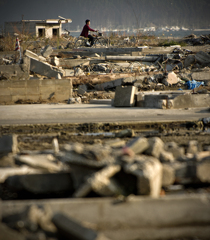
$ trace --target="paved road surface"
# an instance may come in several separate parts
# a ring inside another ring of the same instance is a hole
[[[181,109],[173,109],[169,110],[155,109],[131,108],[115,108],[108,105],[84,104],[71,105],[65,104],[36,104],[30,105],[0,105],[0,125],[15,124],[35,124],[40,123],[44,124],[49,123],[79,123],[102,122],[123,122],[136,121],[143,122],[166,121],[197,120],[206,117],[210,117],[210,113],[209,108]]]

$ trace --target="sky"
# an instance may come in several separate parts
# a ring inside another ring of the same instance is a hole
[[[168,10],[173,11],[175,3],[179,6],[177,13],[173,15],[177,17],[177,21],[186,14],[185,21],[207,22],[210,28],[210,0],[133,0],[60,0],[0,0],[0,34],[5,22],[10,21],[21,21],[22,19],[27,20],[35,20],[56,19],[61,16],[72,19],[73,22],[65,25],[62,27],[70,30],[80,28],[84,25],[85,19],[91,18],[91,27],[94,28],[98,26],[107,27],[110,20],[111,24],[118,21],[119,22],[124,20],[128,22],[130,17],[137,23],[135,14],[138,10],[133,7],[132,9],[132,3],[137,2],[139,9],[143,9],[143,3],[146,10],[140,17],[141,19],[140,24],[143,18],[145,22],[149,20],[149,24],[154,19],[154,23],[160,21],[160,18],[165,18],[164,24],[167,23],[167,16],[172,18]],[[167,8],[162,16],[161,16],[164,7],[168,4],[165,3],[170,3],[171,9]],[[152,9],[151,6],[154,2],[158,3],[156,8]],[[195,6],[199,6],[202,5],[201,10],[197,10]],[[186,8],[185,10],[181,9],[184,4]],[[106,16],[110,13],[110,19]],[[207,13],[202,14],[204,10]],[[104,9],[108,6],[108,9]]]

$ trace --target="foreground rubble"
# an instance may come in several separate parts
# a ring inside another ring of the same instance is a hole
[[[138,198],[133,202],[134,195],[149,196],[159,200],[155,200],[150,207],[154,214],[157,210],[154,206],[159,205],[162,209],[162,213],[165,217],[176,237],[184,236],[191,237],[195,234],[202,239],[208,239],[208,227],[200,229],[200,225],[206,221],[207,227],[210,220],[204,217],[202,207],[208,216],[209,205],[199,202],[199,211],[196,210],[198,206],[199,194],[194,197],[182,195],[186,186],[199,186],[198,193],[209,193],[210,179],[209,175],[210,145],[201,148],[197,141],[190,141],[185,148],[174,142],[164,143],[160,138],[128,135],[124,131],[116,133],[116,136],[129,136],[128,141],[118,138],[91,145],[77,143],[58,145],[57,138],[52,140],[52,150],[38,151],[18,151],[18,144],[16,136],[5,136],[0,139],[1,142],[8,142],[4,146],[0,144],[1,163],[0,194],[1,199],[39,199],[51,197],[66,197],[70,199],[93,197],[115,197],[117,206],[113,205],[113,210],[106,208],[114,218],[108,225],[102,219],[103,227],[97,222],[97,218],[93,221],[86,215],[82,215],[83,211],[87,212],[92,208],[82,205],[75,216],[72,211],[63,212],[56,207],[57,203],[53,205],[44,203],[24,205],[17,205],[19,209],[18,213],[14,210],[10,211],[5,209],[0,227],[2,236],[9,240],[18,230],[17,239],[44,239],[59,239],[63,236],[67,239],[117,239],[123,232],[117,220],[120,214],[113,215],[118,204],[123,205],[124,211],[130,211],[129,205],[138,203]],[[126,224],[129,234],[125,234],[126,238],[121,239],[135,239],[135,235],[140,237],[145,226],[146,220],[139,215],[142,223],[138,226],[139,231],[135,232],[134,219],[140,213],[136,212]],[[155,219],[150,227],[157,231],[153,238],[158,240],[157,235],[170,240],[169,235],[162,230],[163,226],[167,228],[166,222]],[[177,206],[173,216],[181,214],[178,223],[183,222],[184,226],[183,231],[177,233],[175,218],[170,219],[166,212],[167,204],[171,205],[170,210]],[[192,231],[192,226],[197,220],[196,233]],[[150,200],[142,199],[140,204],[149,204]],[[190,210],[191,219],[183,217]],[[144,236],[138,239],[149,239],[145,231]],[[185,197],[179,199],[175,198],[180,195]],[[187,224],[189,229],[184,230]],[[96,198],[94,205],[98,204]],[[83,204],[80,199],[78,204]],[[10,204],[6,200],[4,204]],[[167,202],[161,204],[162,200]],[[122,217],[121,224],[124,222]],[[170,195],[174,197],[170,199]]]

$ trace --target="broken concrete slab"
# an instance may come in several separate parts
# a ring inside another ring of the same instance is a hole
[[[137,184],[138,194],[141,195],[149,195],[152,197],[159,197],[162,184],[162,165],[159,161],[159,160],[153,157],[142,155],[143,156],[134,157],[133,162],[126,164],[124,168],[125,172],[128,173],[135,175],[137,178]]]
[[[16,175],[20,175],[33,174],[37,174],[41,173],[41,171],[33,168],[31,168],[27,166],[23,166],[18,168],[13,167],[9,168],[10,167],[5,168],[1,168],[0,171],[0,183],[3,183],[8,177]]]
[[[8,188],[14,191],[20,191],[29,192],[35,194],[54,194],[64,192],[69,192],[69,195],[74,190],[73,186],[73,182],[70,173],[62,173],[50,174],[43,173],[41,174],[37,174],[17,175],[8,177],[5,182]]]
[[[134,97],[137,90],[137,88],[133,86],[128,86],[122,87],[124,86],[119,86],[116,88],[114,101],[113,106],[116,107],[131,107],[135,105],[135,99]]]
[[[92,99],[88,102],[91,104],[97,104],[108,105],[112,105],[113,103],[113,99]]]
[[[195,56],[196,61],[201,64],[204,65],[206,65],[210,63],[210,55],[202,51],[198,52]]]
[[[77,189],[73,196],[78,198],[83,197],[88,195],[91,191],[92,190],[99,194],[103,196],[113,196],[118,193],[119,193],[119,188],[115,182],[111,179],[110,178],[112,177],[121,170],[121,166],[119,165],[110,165],[93,174],[87,180],[79,189]]]
[[[208,182],[209,184],[210,180],[210,173],[209,175],[210,169],[210,154],[209,157],[208,157],[204,160],[198,164],[197,169],[197,178],[202,182]]]
[[[155,62],[158,58],[158,56],[107,56],[106,55],[105,60],[110,61],[136,61],[151,62]]]
[[[120,78],[112,81],[105,82],[100,84],[95,85],[94,88],[99,91],[104,90],[112,89],[118,86],[121,86],[123,82],[123,80],[124,79]]]
[[[210,100],[210,94],[193,94],[186,92],[187,93],[179,91],[181,92],[179,93],[165,94],[158,94],[160,95],[155,94],[149,95],[149,94],[144,96],[144,102],[143,104],[145,108],[160,108],[164,109],[181,108],[190,108],[205,107],[209,106]]]
[[[15,160],[20,164],[25,164],[34,168],[39,169],[45,170],[51,172],[57,172],[62,170],[63,168],[64,167],[60,164],[55,163],[55,158],[50,154],[42,154],[38,155],[39,154],[35,155],[19,155],[15,156]]]
[[[95,231],[89,228],[87,228],[83,225],[77,221],[61,213],[57,213],[53,215],[52,221],[58,230],[59,234],[66,239],[85,240],[109,240],[102,234],[98,233]]]
[[[25,56],[23,59],[23,63],[21,64],[4,65],[0,65],[0,79],[15,80],[28,80],[30,77],[29,73],[30,65],[29,61]]]
[[[163,170],[162,177],[162,186],[164,187],[174,184],[175,180],[175,172],[174,168],[167,164],[162,164],[162,172]]]
[[[35,72],[33,73],[37,73],[41,75],[46,76],[50,78],[54,78],[58,77],[59,73],[61,76],[61,78],[64,74],[64,71],[60,69],[54,67],[47,63],[42,62],[37,60],[33,58],[30,58],[30,71]]]
[[[48,57],[53,53],[53,48],[49,45],[47,45],[43,48],[45,49],[42,49],[41,53],[43,57],[47,58]]]
[[[184,62],[184,66],[185,68],[190,67],[194,62],[195,64],[195,56],[193,55],[189,55],[185,58]]]
[[[64,69],[65,74],[64,74],[66,77],[73,76],[75,75],[75,71],[71,69]]]
[[[31,51],[26,49],[24,53],[24,56],[30,58],[37,59],[35,60],[46,62],[46,58],[42,56],[40,56],[35,53]]]
[[[15,134],[11,135],[7,135],[0,137],[0,152],[1,156],[3,154],[13,153],[17,153],[18,149],[17,135],[13,135]]]
[[[79,85],[78,90],[78,94],[83,95],[87,92],[88,88],[87,89],[87,85],[83,84],[84,85]]]
[[[160,155],[164,148],[164,144],[162,140],[160,138],[156,137],[153,137],[148,139],[149,146],[145,152],[147,154],[155,157],[158,158],[160,157]]]
[[[201,71],[197,72],[193,72],[191,76],[193,77],[191,78],[197,81],[205,81],[205,80],[209,81],[210,79],[210,71],[204,71],[200,72]]]
[[[127,143],[125,147],[123,149],[124,154],[126,154],[126,152],[130,152],[128,153],[134,155],[136,154],[140,154],[144,152],[149,147],[149,143],[147,138],[139,137],[132,139],[131,141]]]

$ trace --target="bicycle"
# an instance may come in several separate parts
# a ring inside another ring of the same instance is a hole
[[[101,32],[97,32],[97,36],[96,34],[91,35],[94,37],[94,42],[93,47],[97,47],[98,45],[103,46],[108,46],[108,39],[104,38]],[[75,44],[75,48],[86,47],[90,47],[89,38],[86,38],[82,36],[80,36],[76,39]]]

